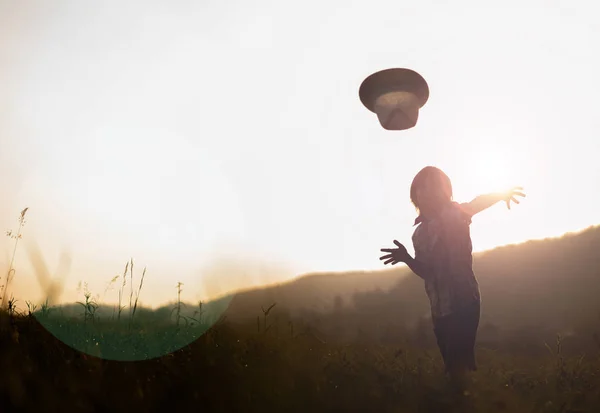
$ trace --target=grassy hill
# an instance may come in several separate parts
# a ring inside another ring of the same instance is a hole
[[[574,351],[582,351],[597,346],[593,336],[600,324],[600,259],[600,227],[591,227],[584,231],[550,239],[538,240],[498,248],[474,255],[474,268],[479,281],[482,295],[482,312],[479,337],[481,342],[496,347],[503,339],[506,346],[510,340],[512,348],[528,348],[533,351],[559,334],[579,345],[569,347]],[[422,281],[403,265],[396,268],[373,271],[307,274],[285,283],[238,292],[204,304],[200,310],[198,304],[186,303],[181,305],[180,312],[182,318],[198,318],[201,311],[203,323],[211,325],[222,315],[232,322],[265,329],[265,311],[274,304],[267,317],[276,329],[287,329],[293,324],[308,326],[330,340],[352,341],[359,336],[379,340],[386,336],[391,340],[403,337],[421,337],[423,343],[432,343],[433,338],[429,316],[429,306]],[[173,322],[176,304],[171,303],[155,310],[137,308],[136,319],[148,325],[167,324]],[[81,318],[82,308],[79,304],[62,306],[61,313],[68,319]],[[96,311],[97,319],[111,320],[115,318],[115,308],[100,304]],[[127,318],[128,309],[122,315]]]
[[[475,266],[483,297],[483,312],[478,344],[479,371],[475,374],[469,398],[457,397],[444,384],[441,361],[432,335],[428,304],[421,280],[403,268],[365,273],[313,274],[279,285],[236,294],[205,305],[225,312],[226,317],[214,325],[171,324],[173,311],[170,305],[156,311],[140,310],[131,329],[126,321],[80,319],[81,308],[71,307],[71,314],[54,319],[64,334],[75,334],[87,353],[106,356],[108,351],[159,352],[171,348],[176,350],[150,360],[127,362],[90,357],[55,338],[38,318],[0,312],[0,411],[67,411],[157,411],[200,408],[204,411],[317,412],[361,411],[394,412],[600,412],[600,342],[598,338],[600,306],[597,300],[600,290],[600,228],[591,228],[578,234],[504,247],[476,255]],[[104,336],[112,336],[109,341],[93,341]],[[274,305],[267,315],[262,312]]]
[[[482,335],[487,332],[492,335],[504,330],[511,333],[543,330],[550,334],[560,333],[564,336],[585,335],[591,337],[596,326],[600,324],[600,227],[591,227],[584,231],[557,238],[538,240],[499,248],[474,255],[474,269],[478,278],[482,295]],[[377,323],[415,329],[429,316],[429,308],[422,281],[405,267],[394,269],[370,272],[326,273],[306,275],[288,283],[240,293],[234,296],[226,313],[231,320],[254,318],[261,313],[261,308],[277,303],[272,313],[274,318],[278,314],[316,318],[334,312],[338,318],[341,313],[352,314],[358,326],[362,318],[365,324]]]

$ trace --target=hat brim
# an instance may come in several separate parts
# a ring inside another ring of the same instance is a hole
[[[394,91],[404,91],[412,93],[416,96],[420,108],[427,102],[429,95],[429,91],[428,84],[422,76],[413,70],[401,68],[393,68],[380,71],[373,74],[366,78],[362,83],[359,89],[359,96],[362,103],[368,110],[375,113],[374,107],[376,99],[384,94]]]

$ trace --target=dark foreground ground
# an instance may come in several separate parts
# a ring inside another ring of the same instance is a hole
[[[470,396],[458,398],[446,390],[440,359],[435,348],[418,349],[406,344],[378,344],[365,339],[342,345],[328,342],[306,330],[301,333],[274,331],[264,332],[225,322],[219,323],[193,343],[179,351],[158,359],[138,362],[114,362],[87,356],[58,341],[33,318],[22,316],[11,318],[3,314],[1,321],[0,348],[0,412],[161,412],[177,410],[211,412],[436,412],[468,411],[479,412],[600,412],[600,358],[598,353],[563,358],[554,342],[537,355],[513,354],[505,351],[480,348],[478,354],[480,369],[474,376]]]

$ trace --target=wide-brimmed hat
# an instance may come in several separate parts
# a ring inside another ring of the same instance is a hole
[[[365,79],[359,89],[359,97],[364,106],[372,112],[376,113],[382,127],[388,130],[402,130],[414,127],[417,122],[420,108],[424,106],[429,97],[429,86],[423,77],[413,70],[402,68],[393,68],[376,72]]]

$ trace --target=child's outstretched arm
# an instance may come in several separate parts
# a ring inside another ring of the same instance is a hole
[[[461,204],[461,207],[472,216],[492,206],[501,201],[505,201],[509,210],[511,208],[510,203],[511,201],[517,204],[521,203],[515,197],[525,197],[526,195],[522,192],[523,188],[521,187],[515,187],[508,191],[481,195],[477,197],[468,203]]]
[[[384,261],[385,265],[389,264],[394,265],[400,262],[405,263],[416,275],[425,280],[430,277],[431,269],[427,264],[410,256],[405,247],[396,240],[393,241],[397,248],[389,249],[381,249],[381,252],[388,253],[380,257],[380,260]]]

